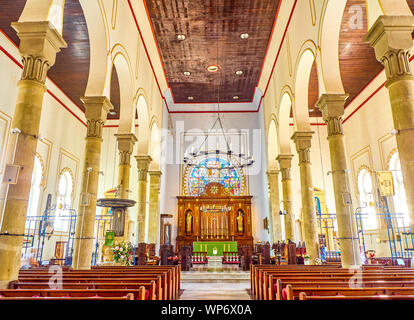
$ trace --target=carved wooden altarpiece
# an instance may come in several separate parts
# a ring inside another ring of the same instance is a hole
[[[178,235],[176,241],[178,250],[182,246],[192,246],[194,241],[237,241],[238,245],[246,245],[253,246],[251,214],[251,202],[252,196],[231,196],[220,183],[210,183],[205,187],[205,192],[199,196],[178,196]]]

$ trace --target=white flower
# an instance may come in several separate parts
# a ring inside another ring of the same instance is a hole
[[[120,250],[121,253],[123,250],[123,248],[118,249]]]
[[[115,250],[119,250],[119,249],[118,245],[116,248],[115,246]]]

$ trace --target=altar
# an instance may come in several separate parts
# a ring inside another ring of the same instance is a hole
[[[216,247],[221,254],[228,249],[237,251],[238,246],[245,245],[253,247],[253,243],[251,219],[251,202],[252,196],[233,196],[219,183],[212,182],[205,186],[205,192],[198,196],[178,196],[178,234],[176,240],[178,251],[181,246],[188,246],[199,249],[201,245],[207,246],[202,251],[206,248],[211,252],[206,255],[212,255],[212,250]]]
[[[224,241],[220,242],[216,242],[212,241],[213,242],[193,242],[193,252],[206,252],[208,257],[209,256],[223,256],[223,252],[237,252],[237,242],[233,242],[229,241],[229,242]]]

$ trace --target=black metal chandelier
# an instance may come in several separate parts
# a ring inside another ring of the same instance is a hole
[[[221,119],[219,113],[217,118],[210,130],[208,131],[207,135],[197,151],[193,150],[184,156],[183,161],[187,166],[191,167],[200,168],[205,166],[200,165],[201,158],[211,155],[222,156],[226,157],[229,164],[229,166],[223,166],[216,169],[221,170],[230,170],[238,168],[246,168],[252,166],[255,162],[252,156],[245,154],[241,151],[238,153],[231,150],[230,144],[226,136]],[[215,127],[217,123],[220,125],[221,133],[224,139],[226,147],[226,150],[220,150],[217,144],[216,150],[208,150],[205,146],[211,132]]]

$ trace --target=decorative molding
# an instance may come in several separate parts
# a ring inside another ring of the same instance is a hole
[[[87,138],[97,138],[102,139],[102,132],[104,123],[105,122],[99,119],[88,119],[87,122]]]
[[[23,70],[22,73],[21,80],[30,80],[39,82],[45,84],[47,73],[51,66],[48,61],[45,57],[28,55],[22,57]]]
[[[381,62],[384,66],[387,79],[388,79],[387,84],[393,82],[402,78],[403,77],[412,76],[409,59],[410,59],[410,53],[411,49],[396,49],[394,50],[390,50],[385,53],[381,60]]]
[[[281,171],[282,181],[282,182],[284,181],[291,180],[291,169],[289,168],[283,168],[279,171]]]

